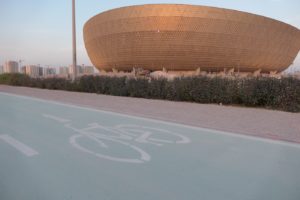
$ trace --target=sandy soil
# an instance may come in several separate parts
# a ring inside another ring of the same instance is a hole
[[[226,131],[238,134],[242,134],[255,136],[277,140],[282,140],[296,143],[300,143],[300,113],[292,113],[254,108],[247,108],[241,107],[201,104],[182,102],[175,102],[159,100],[153,100],[125,97],[119,97],[84,93],[49,90],[21,87],[16,87],[0,85],[0,92],[4,92],[50,100],[76,105],[121,113],[173,122],[200,127]]]

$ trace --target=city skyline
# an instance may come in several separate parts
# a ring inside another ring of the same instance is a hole
[[[0,75],[4,73],[19,73],[28,75],[33,78],[43,78],[41,77],[48,78],[58,77],[63,78],[70,78],[73,73],[73,65],[56,67],[45,66],[35,65],[30,64],[19,66],[19,63],[15,61],[6,61],[3,66],[1,64],[0,67]],[[78,76],[89,75],[94,75],[98,73],[98,70],[93,66],[77,65],[76,70]]]
[[[72,62],[72,45],[71,24],[72,18],[71,11],[71,1],[45,0],[41,2],[30,0],[23,2],[15,0],[0,2],[0,11],[3,17],[0,20],[0,25],[2,28],[0,32],[0,65],[9,60],[23,60],[24,65],[27,64],[37,63],[46,66],[69,66]],[[202,5],[227,8],[250,12],[279,20],[294,26],[299,29],[300,25],[300,13],[299,15],[300,2],[296,0],[267,0],[263,2],[256,0],[252,1],[248,0],[242,1],[222,1],[218,0],[210,1],[181,0],[165,1],[151,1],[145,0],[141,1],[111,2],[100,2],[96,0],[84,1],[77,0],[77,46],[78,64],[92,65],[87,55],[83,42],[82,30],[85,23],[89,18],[103,11],[124,6],[141,4],[158,3],[173,3]],[[293,67],[300,70],[300,55],[298,54]]]

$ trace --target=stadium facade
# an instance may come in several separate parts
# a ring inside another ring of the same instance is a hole
[[[262,16],[234,10],[203,6],[172,4],[151,4],[119,8],[107,11],[93,17],[84,25],[84,41],[89,56],[93,64],[100,70],[112,71],[111,70],[129,71],[136,67],[154,71],[165,69],[173,71],[187,71],[198,70],[212,72],[216,72],[224,70],[231,70],[245,72],[253,72],[258,70],[267,73],[275,71],[279,72],[284,70],[292,64],[300,49],[300,29],[282,22]]]

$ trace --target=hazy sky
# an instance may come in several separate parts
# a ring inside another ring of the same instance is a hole
[[[71,30],[71,0],[0,0],[0,65],[7,60],[24,60],[24,64],[36,64],[57,66],[68,65],[72,63],[71,52],[72,45]],[[234,9],[245,11],[274,18],[300,28],[300,0],[131,0],[133,1],[119,0],[104,1],[96,0],[77,0],[77,39],[78,63],[87,65],[91,64],[84,47],[82,30],[85,22],[93,16],[103,11],[114,8],[130,5],[157,3],[178,3],[187,4],[204,5]],[[300,55],[299,54],[293,67],[297,66],[300,70]]]

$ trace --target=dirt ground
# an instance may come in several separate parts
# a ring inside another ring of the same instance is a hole
[[[0,92],[4,92],[9,93],[33,97],[81,106],[120,113],[156,119],[211,129],[226,131],[238,134],[242,134],[297,143],[300,143],[300,113],[292,113],[256,108],[250,108],[230,106],[226,106],[207,104],[202,104],[182,102],[176,102],[160,100],[154,100],[126,97],[120,97],[94,94],[62,91],[37,89],[36,88],[16,87],[0,85]]]

